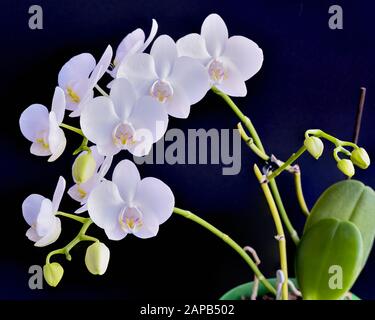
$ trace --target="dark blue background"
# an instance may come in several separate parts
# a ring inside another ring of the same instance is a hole
[[[2,1],[1,18],[1,133],[1,204],[0,299],[74,298],[180,299],[207,298],[215,299],[233,286],[250,280],[252,276],[244,262],[229,247],[200,227],[179,217],[173,217],[162,226],[158,237],[148,240],[141,240],[131,236],[120,242],[104,241],[111,249],[111,259],[107,274],[97,278],[87,272],[83,260],[86,245],[74,249],[72,263],[59,258],[66,272],[59,288],[31,291],[28,287],[28,267],[33,264],[42,264],[48,251],[63,245],[73,237],[79,227],[73,222],[63,220],[63,236],[50,248],[35,248],[25,237],[27,226],[21,215],[21,203],[29,193],[38,193],[51,197],[59,175],[63,175],[71,185],[71,153],[80,141],[74,134],[67,133],[68,146],[63,156],[52,164],[29,153],[29,143],[21,135],[18,128],[19,115],[31,103],[38,102],[49,105],[61,66],[72,56],[84,52],[91,52],[98,58],[109,43],[115,48],[126,34],[139,26],[148,33],[153,17],[159,22],[159,34],[169,34],[176,40],[187,33],[198,32],[205,17],[212,12],[218,12],[227,23],[231,35],[240,34],[254,39],[264,51],[265,59],[262,70],[247,83],[248,97],[235,100],[253,120],[268,151],[284,159],[301,146],[304,131],[309,128],[320,128],[343,139],[351,139],[360,85],[367,87],[368,93],[360,142],[375,160],[375,142],[373,138],[375,82],[373,61],[375,54],[373,27],[374,6],[371,1],[267,1],[263,0],[233,1],[145,1],[95,0],[87,1]],[[252,171],[252,165],[257,159],[243,145],[241,174],[236,176],[221,176],[221,165],[149,165],[140,167],[141,175],[158,177],[170,185],[176,195],[176,205],[194,211],[230,235],[241,244],[255,247],[262,260],[261,268],[267,276],[273,276],[278,266],[278,254],[271,217]],[[170,128],[233,128],[238,121],[219,97],[211,93],[192,110],[188,120],[171,119]],[[306,155],[298,162],[302,166],[304,190],[308,204],[312,205],[323,190],[342,178],[331,155],[330,145],[326,144],[326,152],[318,162]],[[296,203],[292,177],[285,173],[279,180],[285,205],[294,224],[300,232],[305,221]],[[372,271],[375,266],[374,252],[352,291],[364,298],[375,299],[375,277]],[[333,31],[328,28],[328,9],[331,4],[342,4],[344,12],[344,30]],[[44,11],[44,30],[28,29],[28,7],[33,4],[41,4]],[[366,171],[358,171],[357,178],[374,187],[375,166]],[[62,200],[65,211],[74,209],[77,204],[67,196]],[[294,245],[289,240],[290,271],[293,275]],[[95,233],[105,241],[104,233],[97,229]],[[124,152],[117,159],[130,156]]]

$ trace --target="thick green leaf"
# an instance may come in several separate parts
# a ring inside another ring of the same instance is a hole
[[[321,220],[308,229],[303,236],[297,249],[296,264],[296,269],[297,279],[304,299],[309,300],[336,300],[342,298],[344,294],[348,291],[354,283],[361,269],[363,250],[362,238],[359,230],[353,223],[331,218]]]
[[[315,224],[323,219],[330,218],[334,218],[345,221],[349,221],[355,224],[361,233],[363,241],[363,252],[362,267],[364,266],[373,244],[375,233],[375,194],[374,190],[360,182],[355,180],[346,180],[335,184],[329,188],[323,193],[314,206],[306,223],[305,232]]]

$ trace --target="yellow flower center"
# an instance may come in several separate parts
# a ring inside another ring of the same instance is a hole
[[[70,87],[67,87],[67,93],[72,102],[78,103],[80,102],[80,98],[78,94]]]

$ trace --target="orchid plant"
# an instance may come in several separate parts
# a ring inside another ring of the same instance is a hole
[[[93,242],[86,250],[85,263],[90,273],[100,275],[105,274],[110,258],[110,249],[100,240],[88,235],[89,227],[95,225],[103,229],[109,240],[120,240],[131,234],[142,239],[156,236],[161,225],[175,213],[200,225],[223,240],[241,256],[254,274],[251,296],[254,300],[258,293],[259,284],[277,299],[287,300],[292,292],[306,299],[342,299],[348,292],[364,266],[372,246],[375,233],[375,192],[356,180],[347,180],[337,183],[326,191],[310,212],[303,197],[300,167],[294,163],[306,150],[317,160],[323,152],[324,140],[334,145],[333,155],[339,169],[350,178],[355,174],[355,166],[365,170],[371,163],[366,151],[354,142],[343,141],[318,129],[307,130],[301,148],[284,162],[267,153],[250,118],[243,113],[230,97],[244,97],[247,91],[245,82],[262,69],[263,51],[254,41],[242,36],[229,36],[226,24],[218,14],[211,14],[203,22],[200,33],[192,33],[175,41],[167,35],[159,35],[152,44],[159,27],[154,19],[150,34],[147,39],[143,30],[137,29],[126,36],[117,48],[113,62],[113,50],[109,45],[98,62],[90,53],[78,54],[65,63],[58,75],[58,85],[55,90],[50,109],[38,103],[31,105],[20,115],[20,131],[31,143],[30,153],[39,156],[47,156],[49,161],[56,161],[64,151],[67,142],[63,128],[82,136],[82,143],[73,154],[77,156],[72,166],[73,183],[67,193],[78,203],[74,214],[63,212],[59,207],[66,187],[65,179],[60,176],[52,201],[38,194],[29,195],[22,204],[23,215],[29,227],[25,235],[39,247],[50,245],[57,240],[61,232],[61,218],[72,219],[83,225],[76,237],[64,247],[50,252],[44,266],[44,277],[49,285],[56,286],[63,276],[64,270],[60,263],[50,261],[57,255],[63,255],[70,261],[72,248],[83,241]],[[239,119],[238,132],[249,149],[266,164],[262,170],[254,163],[254,173],[267,201],[274,222],[280,257],[280,266],[276,281],[266,278],[259,269],[259,260],[253,247],[243,247],[211,224],[189,211],[177,208],[172,190],[161,180],[151,177],[141,178],[136,165],[129,160],[121,160],[114,169],[112,177],[107,176],[114,156],[125,150],[138,157],[147,156],[154,143],[162,138],[167,130],[169,117],[188,118],[192,106],[202,100],[209,90],[221,97]],[[276,183],[276,178],[284,171],[294,174],[296,191],[301,210],[307,217],[305,229],[300,238],[289,219]],[[296,270],[298,291],[288,277],[286,238],[284,227],[297,247]],[[342,270],[341,286],[332,287],[330,275],[332,266],[339,266]],[[66,109],[71,117],[80,117],[80,129],[63,122]],[[98,83],[106,72],[113,78],[103,89]],[[151,45],[149,53],[144,52]]]

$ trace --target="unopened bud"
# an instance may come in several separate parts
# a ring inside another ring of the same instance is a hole
[[[105,273],[109,263],[110,253],[110,251],[106,245],[100,242],[95,242],[94,244],[90,245],[87,249],[85,257],[85,263],[89,272],[95,275],[102,275]]]
[[[368,154],[364,148],[357,148],[353,150],[351,154],[351,160],[353,163],[355,165],[362,169],[366,169],[369,167],[370,163],[370,159]]]
[[[324,145],[321,139],[313,136],[309,136],[311,137],[306,138],[304,142],[304,145],[309,153],[316,159],[318,159],[322,154],[324,149]]]
[[[64,271],[62,267],[59,263],[55,262],[47,264],[43,266],[43,274],[46,281],[50,286],[55,287],[56,287],[62,278],[63,276]]]
[[[339,169],[339,170],[343,172],[346,176],[351,177],[355,174],[355,169],[353,164],[351,160],[347,159],[342,159],[337,162],[337,166]]]
[[[94,174],[95,172],[96,167],[96,163],[94,158],[91,153],[92,152],[86,152],[85,154],[78,156],[73,165],[73,177],[76,183],[83,183],[90,179]]]

